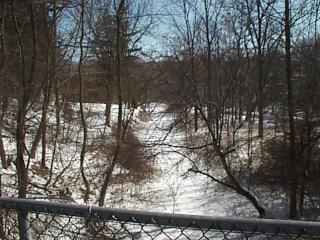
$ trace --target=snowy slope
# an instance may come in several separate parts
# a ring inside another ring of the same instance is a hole
[[[124,182],[120,184],[113,184],[108,190],[106,198],[106,206],[111,207],[135,209],[164,212],[204,215],[225,216],[231,215],[252,216],[257,216],[257,213],[246,199],[203,176],[187,172],[191,166],[190,162],[184,154],[185,149],[170,146],[183,145],[185,140],[185,132],[173,128],[168,132],[168,128],[174,120],[174,115],[166,112],[166,104],[154,103],[148,106],[147,111],[150,115],[149,119],[142,121],[139,117],[140,108],[134,110],[132,125],[133,133],[147,146],[147,150],[152,152],[155,156],[153,160],[155,171],[154,175],[138,184]],[[70,103],[76,116],[63,126],[63,139],[61,136],[57,149],[57,160],[53,164],[53,170],[54,176],[49,187],[46,191],[42,188],[48,180],[48,176],[39,174],[38,168],[41,156],[41,143],[38,151],[37,158],[30,161],[30,170],[29,176],[31,183],[29,197],[37,199],[49,199],[53,201],[63,201],[83,204],[83,185],[79,169],[80,165],[79,161],[82,139],[82,133],[78,117],[79,105]],[[104,144],[112,143],[111,128],[105,126],[105,104],[85,104],[87,118],[89,145],[100,141]],[[86,173],[91,185],[90,204],[96,205],[105,170],[109,159],[107,155],[100,151],[91,150],[86,155],[85,165]],[[4,189],[3,194],[9,196],[16,196],[15,186],[16,180],[15,168],[13,164],[10,169],[2,171]],[[7,138],[5,142],[6,149],[14,156],[15,147],[13,138]],[[270,212],[278,212],[286,203],[280,200],[271,203],[274,208]],[[117,105],[112,105],[112,119],[113,125],[117,120]],[[48,157],[47,165],[50,166],[53,146],[49,145],[47,153]],[[114,173],[119,173],[126,170],[118,167]],[[32,138],[29,134],[27,145],[31,145]],[[267,191],[263,188],[259,188],[260,195]],[[50,122],[54,123],[54,116],[50,116]],[[49,140],[53,138],[53,132],[48,135]],[[223,171],[217,167],[218,173]],[[67,137],[68,141],[62,140]],[[126,108],[126,112],[131,111]]]
[[[185,136],[183,132],[173,131],[169,134],[166,129],[173,120],[173,116],[164,113],[166,106],[163,104],[154,104],[150,106],[151,118],[149,122],[136,121],[135,128],[138,137],[149,146],[154,146],[152,150],[157,153],[155,161],[155,165],[159,172],[156,177],[149,182],[145,183],[141,190],[141,197],[147,200],[139,202],[142,199],[125,198],[119,207],[132,208],[137,208],[150,211],[171,212],[177,213],[207,215],[222,216],[239,214],[244,215],[256,215],[255,211],[247,201],[236,194],[216,183],[212,182],[206,177],[189,173],[188,170],[191,166],[189,161],[181,154],[185,150],[167,146],[172,145],[176,146],[183,143]],[[149,193],[152,192],[153,197],[151,199]]]

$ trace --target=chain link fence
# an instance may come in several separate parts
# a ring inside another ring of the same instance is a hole
[[[256,219],[214,217],[174,214],[144,212],[140,211],[124,210],[58,203],[43,202],[25,199],[5,198],[0,198],[0,239],[95,239],[102,240],[115,239],[119,240],[134,239],[155,239],[159,240],[184,239],[200,240],[205,239],[230,239],[234,240],[247,239],[320,239],[320,223],[312,222]]]

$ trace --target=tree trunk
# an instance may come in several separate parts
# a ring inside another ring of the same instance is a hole
[[[1,97],[3,98],[1,106],[0,119],[0,152],[1,164],[2,168],[7,169],[8,165],[7,158],[6,160],[6,155],[3,142],[2,133],[3,119],[4,119],[7,108],[8,103],[6,102],[8,101],[6,97]],[[1,78],[0,80],[1,82]]]
[[[16,15],[15,7],[15,3],[12,3],[12,16],[15,22],[15,30],[19,51],[19,72],[17,72],[17,78],[19,81],[19,88],[18,107],[17,116],[16,139],[16,164],[18,180],[18,198],[26,198],[27,194],[27,186],[28,178],[27,169],[24,161],[25,139],[25,128],[26,112],[28,100],[27,85],[25,73],[25,66],[24,49],[22,43]],[[29,228],[28,214],[19,210],[18,215],[18,226],[20,239],[27,239],[30,233]],[[35,39],[33,34],[33,51],[31,71],[29,81],[30,84],[33,75],[35,60],[36,51],[35,48]],[[33,33],[35,31],[34,27],[33,10],[33,3],[31,3],[31,15],[33,26]]]
[[[291,30],[290,23],[291,25],[290,14],[290,5],[289,0],[285,0],[285,56],[286,72],[287,94],[287,102],[289,125],[289,142],[290,140],[289,153],[290,159],[288,165],[289,165],[290,185],[290,194],[289,217],[292,219],[298,219],[297,202],[298,177],[297,170],[296,162],[295,145],[295,130],[293,114],[294,114],[293,94],[292,87],[292,80],[291,57]]]
[[[207,64],[207,77],[206,81],[207,87],[207,118],[210,124],[213,124],[214,120],[213,111],[213,98],[212,93],[213,95],[212,82],[212,65],[211,67],[212,61],[211,55],[212,53],[212,42],[210,38],[210,34],[209,11],[209,7],[207,1],[204,1],[205,6],[205,28],[206,42],[207,54],[206,58]]]
[[[226,158],[226,154],[222,152],[218,144],[218,142],[214,135],[214,132],[211,125],[208,120],[207,120],[205,115],[201,109],[198,110],[201,114],[201,115],[206,122],[207,127],[211,136],[212,144],[213,147],[215,152],[218,156],[225,172],[227,174],[228,180],[231,183],[225,183],[219,182],[221,183],[228,187],[233,189],[234,190],[239,194],[243,196],[250,201],[255,208],[258,212],[260,216],[260,217],[264,217],[266,213],[264,207],[259,204],[258,199],[252,194],[241,186],[232,172]]]
[[[46,133],[47,133],[48,109],[50,101],[51,82],[51,78],[52,77],[48,76],[48,83],[46,84],[45,91],[45,95],[42,112],[43,121],[42,130],[42,141],[41,139],[42,145],[42,151],[41,164],[41,168],[44,169],[46,168],[46,152],[47,144]]]
[[[53,9],[52,7],[53,12],[52,25],[51,23],[52,44],[52,49],[50,69],[51,85],[54,84],[55,86],[56,108],[56,128],[54,136],[53,145],[53,149],[51,159],[48,182],[47,180],[45,187],[46,185],[46,187],[51,183],[53,172],[53,167],[57,148],[57,144],[60,131],[60,111],[61,111],[58,94],[58,90],[57,71],[57,63],[56,59],[57,53],[56,55],[57,47],[57,7],[56,3],[53,3]]]
[[[5,35],[5,10],[7,7],[6,3],[5,5],[4,3],[3,8],[4,8],[1,15],[1,19],[2,19],[1,23],[0,42],[1,49],[1,53],[0,74],[0,94],[1,92],[0,101],[1,108],[0,113],[0,150],[1,166],[5,169],[7,169],[8,165],[6,157],[6,155],[3,142],[2,133],[3,120],[5,116],[8,104],[8,100],[6,95],[5,92],[5,85],[3,77],[3,70],[6,63],[6,56]]]
[[[99,199],[99,207],[103,207],[104,205],[106,193],[109,186],[112,175],[113,172],[115,167],[118,160],[119,155],[121,147],[121,143],[117,143],[116,146],[111,163],[111,164],[106,171],[105,176],[102,187],[101,187]]]
[[[0,153],[1,161],[1,165],[3,169],[7,169],[8,165],[7,163],[5,151],[2,137],[2,129],[0,126]]]
[[[196,105],[194,108],[194,129],[196,133],[198,130],[198,122],[199,116],[198,111]]]
[[[105,197],[106,195],[107,189],[110,183],[111,177],[116,164],[118,160],[118,156],[120,152],[121,148],[122,140],[122,133],[123,135],[122,128],[122,105],[123,101],[122,92],[121,66],[121,44],[120,40],[122,30],[121,28],[121,24],[124,13],[125,7],[125,0],[121,0],[117,9],[116,24],[116,72],[117,86],[118,108],[118,117],[117,124],[116,141],[116,145],[111,164],[106,170],[105,177],[100,191],[99,202],[100,207],[104,206]]]
[[[260,138],[263,139],[263,132],[264,128],[263,123],[264,119],[263,114],[264,105],[263,82],[263,61],[261,52],[259,50],[258,63],[258,95],[257,93],[258,107],[259,118],[258,125],[258,133]]]
[[[8,102],[7,98],[4,93],[5,91],[3,84],[3,69],[5,65],[6,61],[6,54],[5,39],[4,34],[5,36],[5,10],[7,10],[7,5],[6,3],[2,5],[3,7],[1,14],[1,19],[0,40],[1,54],[2,56],[0,66],[0,95],[1,93],[0,102],[1,106],[0,119],[0,151],[1,165],[3,169],[7,169],[8,165],[7,163],[5,151],[2,136],[2,130],[3,120],[5,116],[5,113],[7,108]],[[4,217],[0,216],[0,237],[1,239],[5,239],[5,234],[3,222],[3,218]],[[0,170],[0,197],[2,197],[2,175]]]
[[[81,3],[81,15],[80,19],[81,23],[80,42],[80,55],[78,67],[79,87],[79,97],[80,111],[81,121],[83,132],[83,140],[81,152],[80,157],[80,169],[82,178],[85,185],[84,203],[85,201],[86,203],[89,199],[90,189],[90,185],[85,174],[84,165],[86,151],[87,141],[87,127],[85,119],[84,111],[83,106],[83,87],[82,70],[82,66],[84,55],[83,47],[84,33],[84,10],[85,12],[84,0],[82,0]]]
[[[36,41],[34,15],[34,6],[32,1],[29,6],[30,6],[30,15],[32,27],[32,41],[33,45],[32,50],[32,57],[31,61],[30,74],[27,81],[26,74],[26,69],[25,54],[24,49],[21,38],[20,31],[16,15],[15,3],[12,3],[11,7],[12,9],[12,16],[14,20],[15,26],[15,30],[19,52],[19,70],[17,73],[17,77],[19,81],[19,91],[18,104],[17,117],[16,140],[16,153],[16,163],[18,179],[18,197],[25,198],[27,194],[27,185],[28,179],[27,168],[24,161],[25,144],[26,120],[26,113],[30,95],[29,90],[32,84],[35,70],[35,64],[37,51],[36,50]]]
[[[258,105],[259,120],[258,125],[258,130],[259,136],[262,140],[263,138],[263,119],[264,121],[263,114],[263,108],[264,102],[263,85],[264,81],[263,80],[264,73],[263,71],[264,65],[262,49],[262,21],[261,4],[260,0],[256,0],[258,15],[258,34],[257,38],[258,58],[258,63],[257,67],[258,75],[257,73],[258,81],[258,91],[257,95]]]
[[[108,60],[106,70],[107,71],[105,84],[106,90],[106,107],[105,111],[106,121],[106,126],[112,127],[111,126],[111,113],[112,97],[111,92],[112,94],[111,87],[111,60]]]
[[[41,167],[45,169],[45,161],[43,157],[43,153],[45,153],[46,149],[46,142],[45,135],[46,137],[47,119],[47,112],[49,103],[50,93],[50,88],[49,77],[47,77],[46,82],[43,87],[43,94],[44,100],[42,106],[42,112],[40,124],[33,142],[31,150],[31,156],[33,159],[36,158],[36,153],[41,139],[42,141],[42,150],[42,154]]]
[[[1,213],[0,218],[0,237],[1,239],[5,239],[6,236],[5,235],[4,223],[3,218],[4,217]],[[2,175],[0,170],[0,197],[2,197]]]
[[[191,58],[191,77],[193,82],[195,82],[196,75],[195,71],[194,54],[194,46],[195,45],[191,44],[191,52],[190,50]],[[194,129],[196,133],[198,130],[198,122],[199,116],[198,111],[196,105],[198,103],[195,103],[193,107],[194,109]],[[195,90],[197,91],[196,88]]]

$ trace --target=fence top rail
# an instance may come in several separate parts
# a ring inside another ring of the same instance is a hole
[[[16,198],[10,198],[0,197],[0,209],[12,210],[57,215],[62,215],[80,217],[100,221],[117,221],[135,224],[147,224],[183,228],[210,229],[240,231],[238,232],[275,233],[280,233],[294,235],[305,235],[320,236],[320,222],[302,221],[282,220],[234,217],[220,217],[178,214],[150,212],[124,209],[107,208],[63,203],[58,203]]]

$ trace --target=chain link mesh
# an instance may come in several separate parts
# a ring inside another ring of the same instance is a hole
[[[187,215],[163,214],[146,212],[90,207],[76,205],[53,203],[19,199],[0,198],[0,235],[1,239],[93,239],[103,240],[114,239],[151,239],[163,240],[182,239],[202,240],[207,239],[230,239],[234,240],[247,239],[320,239],[320,224],[315,222],[282,221],[278,220],[249,219],[237,218],[222,218],[206,217]]]

